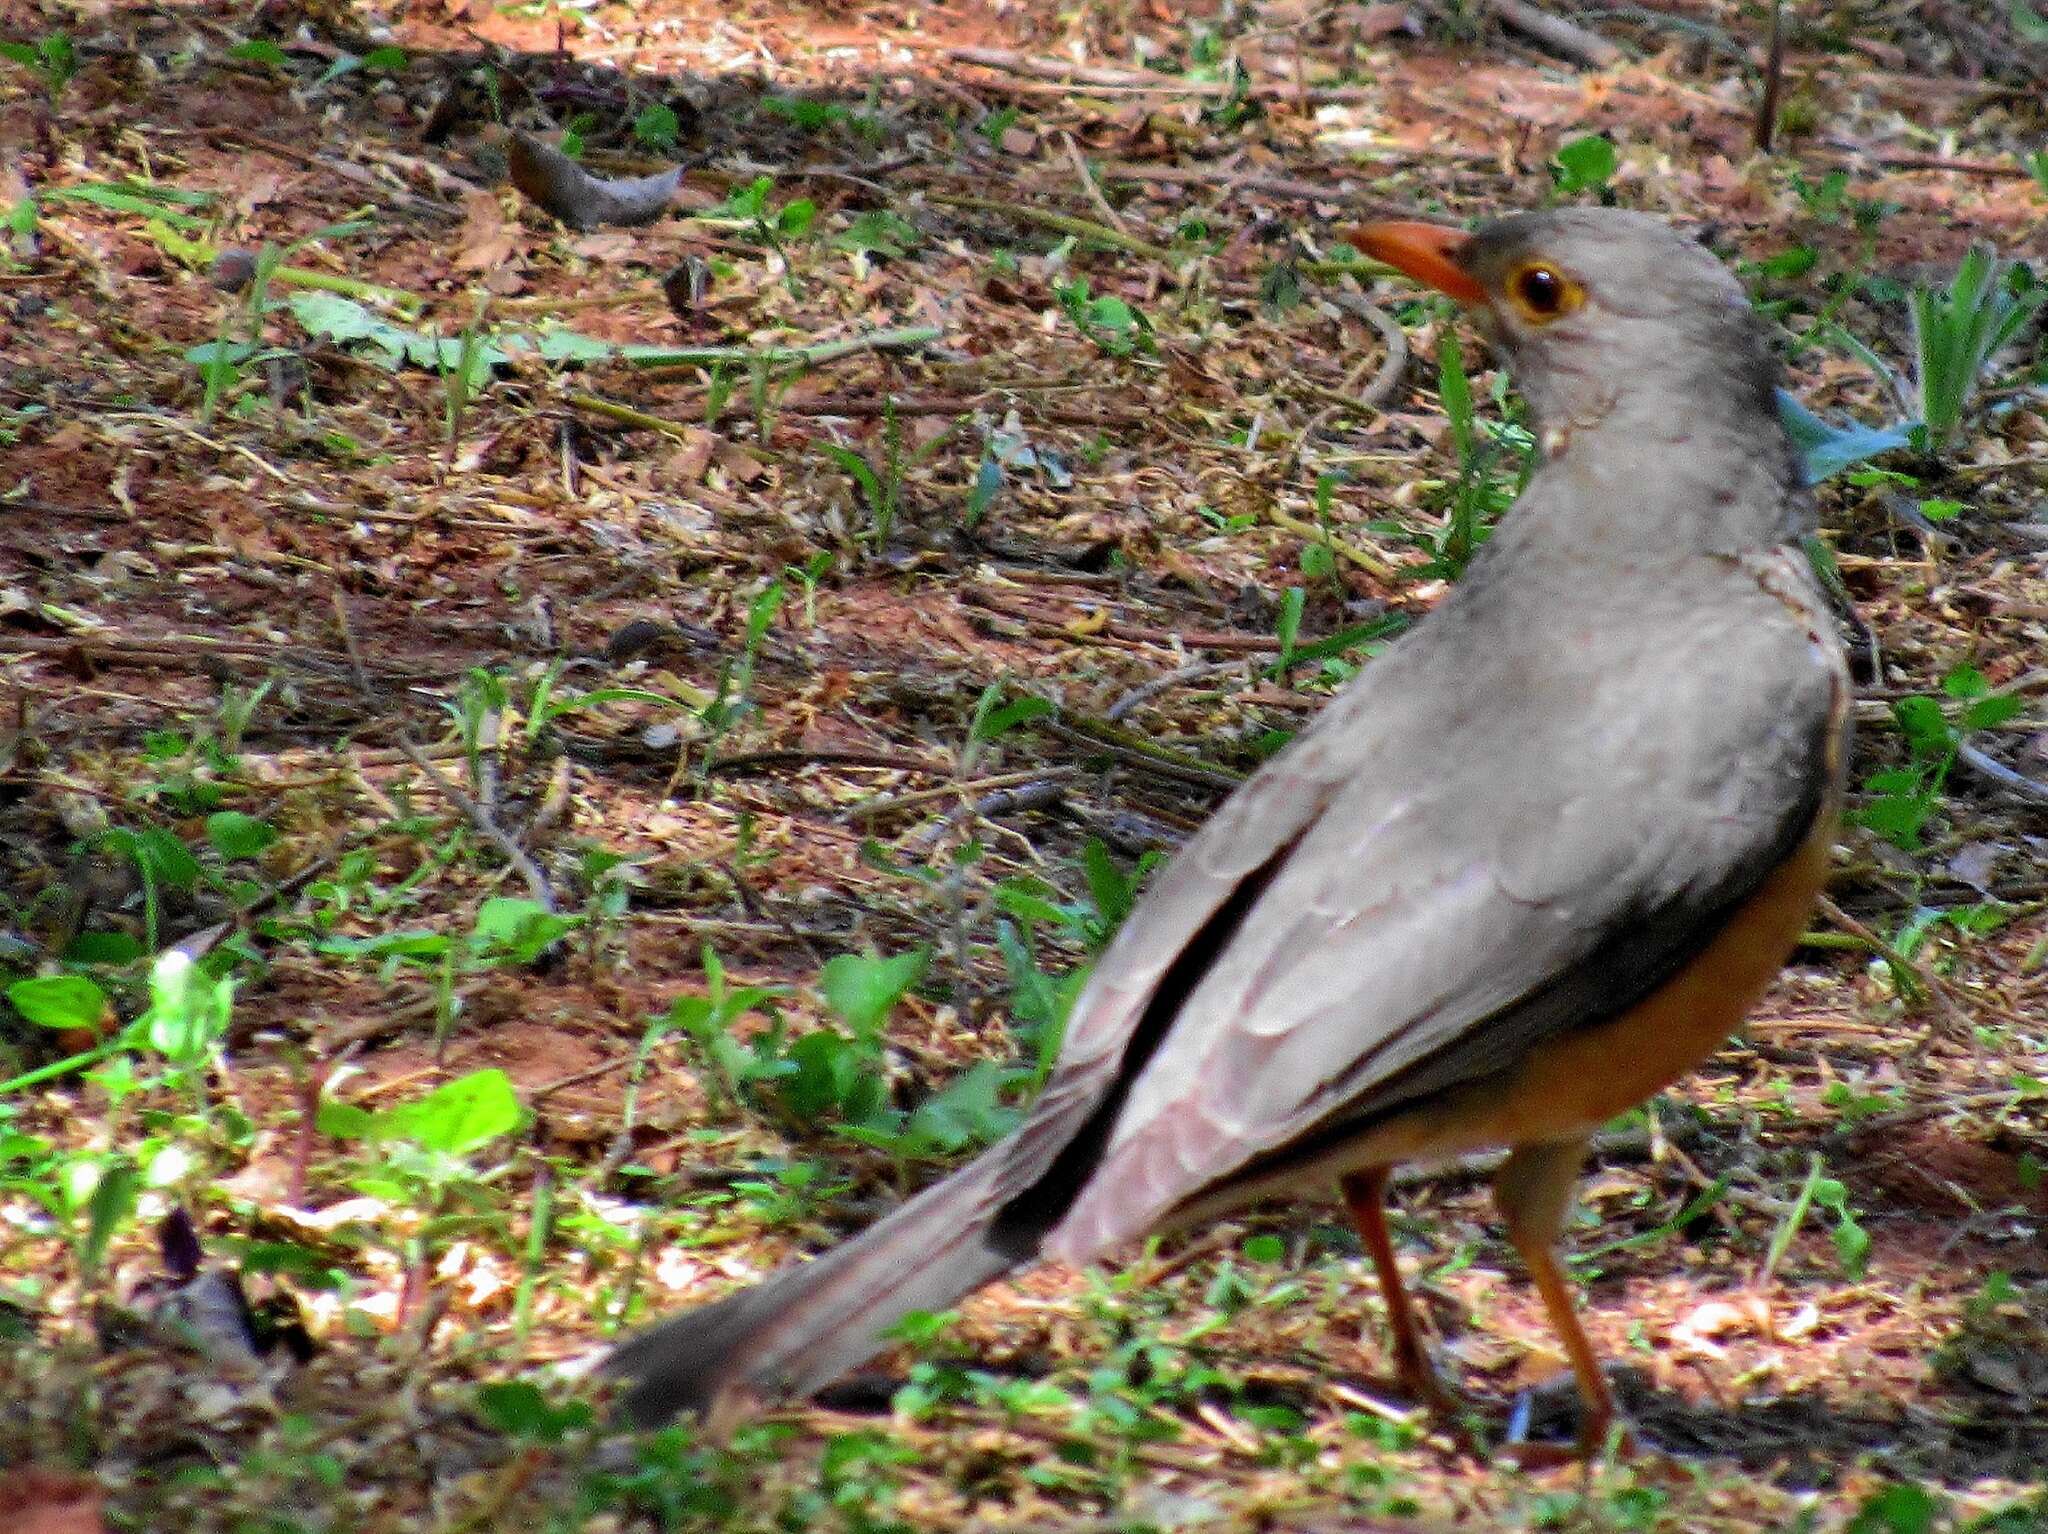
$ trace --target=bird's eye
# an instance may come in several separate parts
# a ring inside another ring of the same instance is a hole
[[[1530,263],[1518,269],[1510,280],[1509,291],[1516,305],[1528,319],[1541,323],[1555,319],[1576,309],[1584,299],[1578,284],[1551,266],[1543,263]]]

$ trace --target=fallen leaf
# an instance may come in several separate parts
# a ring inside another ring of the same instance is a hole
[[[0,1534],[105,1534],[101,1514],[103,1493],[92,1480],[68,1472],[33,1468],[0,1473]]]

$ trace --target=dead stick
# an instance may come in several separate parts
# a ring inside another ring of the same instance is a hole
[[[470,822],[475,829],[500,851],[520,874],[536,904],[552,914],[559,908],[539,867],[511,835],[493,821],[483,807],[436,767],[422,750],[408,740],[399,745],[413,763]]]

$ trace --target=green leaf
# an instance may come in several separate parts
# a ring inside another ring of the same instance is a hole
[[[879,254],[891,258],[900,258],[920,242],[917,229],[898,215],[886,209],[865,211],[855,218],[847,229],[833,238],[832,245],[838,249]]]
[[[1937,701],[1922,695],[1895,700],[1892,710],[1894,718],[1917,758],[1944,757],[1954,746],[1954,733]]]
[[[106,1014],[107,998],[102,989],[86,976],[56,975],[19,980],[6,988],[9,1001],[27,1021],[42,1027],[67,1030],[96,1029]]]
[[[206,817],[206,833],[210,843],[226,859],[244,859],[257,857],[278,841],[279,833],[267,821],[236,811],[220,811]]]
[[[88,1274],[97,1273],[114,1234],[131,1217],[136,1207],[140,1180],[135,1164],[125,1156],[116,1155],[103,1165],[87,1205],[88,1223],[85,1239],[79,1251],[80,1266]]]
[[[351,1140],[364,1140],[374,1137],[376,1129],[376,1117],[372,1112],[357,1105],[322,1096],[316,1112],[315,1127],[321,1133],[338,1139]]]
[[[1962,727],[1969,730],[1989,729],[2008,722],[2022,712],[2023,702],[2019,697],[2011,695],[1997,695],[1982,698],[1965,711],[1961,719]]]
[[[831,1030],[818,1030],[796,1039],[785,1052],[789,1070],[776,1072],[776,1096],[799,1124],[817,1124],[835,1116],[854,1122],[872,1119],[883,1104],[884,1086],[874,1052]]]
[[[267,39],[249,39],[234,45],[228,50],[229,56],[238,60],[258,63],[272,68],[283,69],[288,65],[287,55],[277,44]]]
[[[665,104],[653,103],[642,110],[632,124],[634,135],[649,147],[665,151],[672,150],[677,146],[680,126],[677,114]]]
[[[1886,1488],[1866,1500],[1847,1528],[1846,1534],[1932,1534],[1941,1512],[1941,1503],[1918,1483],[1900,1483]]]
[[[132,963],[143,956],[142,944],[129,933],[112,931],[87,931],[77,934],[62,956],[73,963],[118,966]]]
[[[552,1444],[560,1442],[568,1433],[591,1426],[596,1417],[593,1409],[587,1402],[571,1401],[555,1407],[534,1384],[523,1381],[501,1381],[482,1386],[477,1393],[478,1409],[488,1422],[506,1435],[537,1443]]]
[[[827,1005],[859,1035],[874,1038],[899,1000],[927,971],[931,950],[922,948],[889,959],[873,955],[840,954],[828,962],[821,973],[820,987]]]
[[[1981,698],[1990,691],[1990,683],[1979,669],[1965,665],[1956,667],[1949,671],[1943,679],[1943,691],[1950,698],[1960,700]]]
[[[1280,614],[1276,626],[1276,636],[1280,645],[1279,665],[1282,670],[1288,669],[1293,662],[1295,644],[1304,614],[1306,595],[1301,587],[1289,587],[1283,594]]]
[[[1271,1265],[1281,1263],[1286,1255],[1286,1244],[1281,1237],[1271,1234],[1258,1234],[1245,1239],[1242,1250],[1246,1260],[1264,1265]]]
[[[374,1138],[409,1140],[428,1149],[459,1156],[519,1127],[525,1115],[506,1072],[489,1067],[444,1085],[421,1100],[372,1115]]]
[[[137,1024],[152,1047],[175,1065],[189,1070],[208,1063],[227,1032],[232,1013],[233,978],[208,974],[181,951],[173,948],[159,955],[152,967],[150,977],[151,1004]]]
[[[515,964],[531,964],[577,925],[580,918],[553,913],[533,900],[514,897],[492,897],[481,904],[471,933],[472,945],[479,954],[504,958]]]
[[[1019,1118],[1018,1111],[1002,1104],[999,1096],[1008,1073],[994,1061],[981,1060],[912,1112],[909,1128],[940,1151],[948,1153],[993,1143],[1014,1128]]]
[[[775,227],[778,234],[797,239],[807,233],[814,221],[817,211],[816,204],[808,199],[798,198],[790,201],[779,211],[775,220]]]
[[[1618,168],[1618,153],[1614,143],[1601,135],[1588,135],[1561,146],[1555,156],[1554,177],[1557,191],[1563,195],[1604,187],[1612,178]]]
[[[993,740],[1021,725],[1055,713],[1054,705],[1046,699],[1033,695],[1026,695],[990,710],[977,721],[970,737],[978,741]]]

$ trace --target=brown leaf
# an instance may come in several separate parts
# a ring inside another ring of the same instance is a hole
[[[475,189],[463,196],[464,223],[457,235],[453,264],[460,269],[491,271],[501,267],[513,254],[514,238],[496,194],[487,190]]]
[[[32,1468],[0,1474],[0,1534],[105,1534],[101,1513],[103,1494],[94,1481],[68,1472]]]

